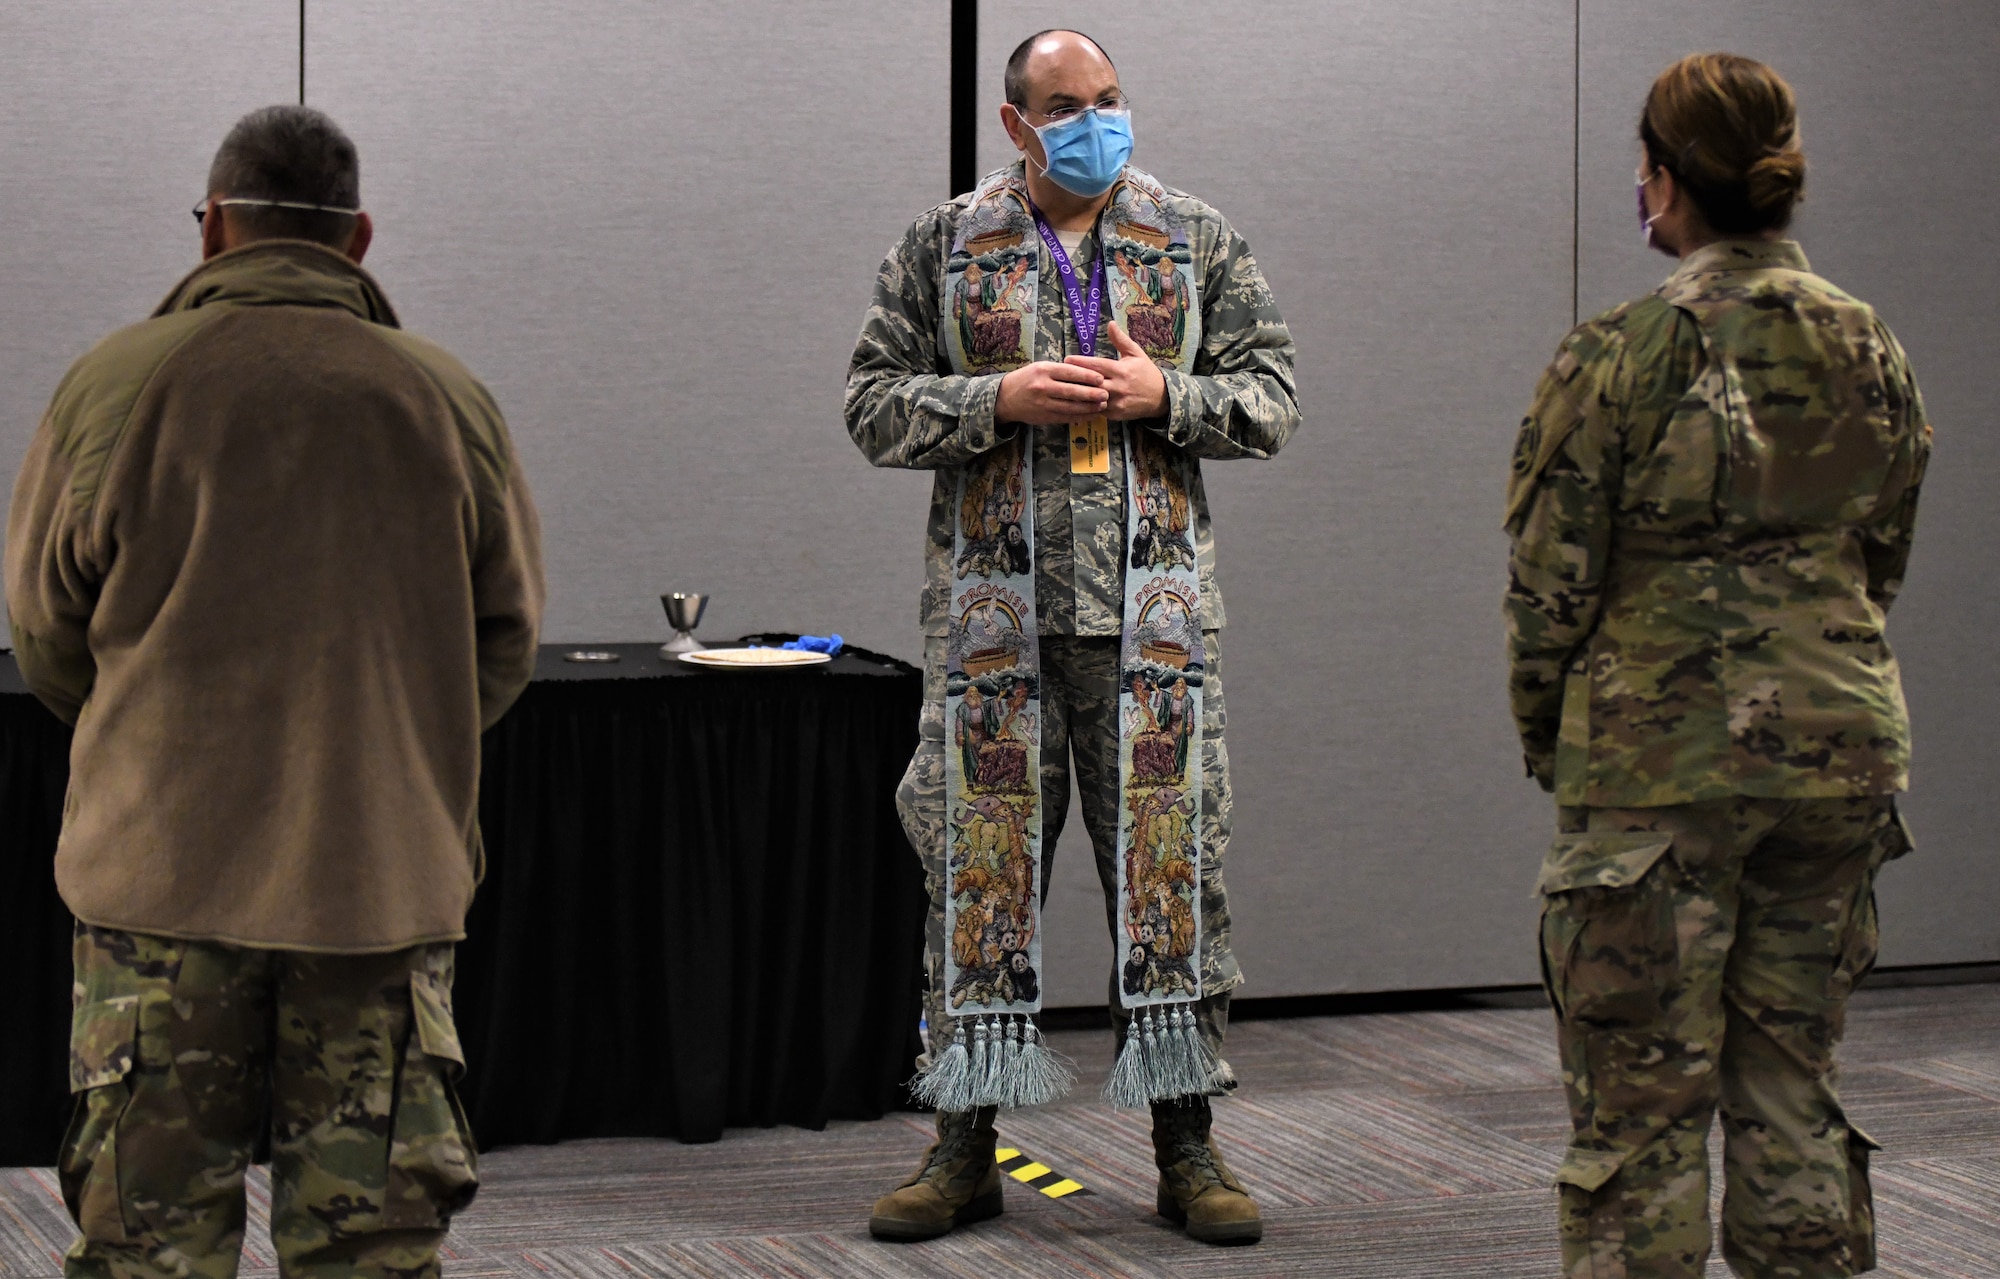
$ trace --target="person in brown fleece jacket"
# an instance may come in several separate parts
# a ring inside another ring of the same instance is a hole
[[[451,1086],[463,1064],[448,1005],[454,947],[482,868],[476,810],[481,735],[517,697],[532,672],[543,592],[537,517],[502,417],[486,389],[442,348],[402,331],[383,291],[359,265],[371,238],[353,145],[328,117],[304,107],[272,107],[243,118],[218,150],[200,217],[203,261],[145,321],[107,337],[64,377],[21,468],[7,531],[4,571],[16,653],[29,687],[76,731],[55,878],[78,922],[71,1083],[79,1103],[59,1160],[65,1196],[82,1232],[66,1263],[69,1275],[219,1274],[233,1271],[244,1223],[243,1172],[265,1138],[274,1158],[273,1236],[286,1275],[435,1274],[444,1227],[477,1187],[472,1140]]]

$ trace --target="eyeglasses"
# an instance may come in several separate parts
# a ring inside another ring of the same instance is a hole
[[[1027,113],[1039,115],[1051,122],[1058,123],[1078,118],[1087,111],[1114,112],[1130,112],[1132,99],[1120,92],[1089,105],[1062,106],[1047,112],[1035,112]]]
[[[211,200],[206,199],[194,206],[192,213],[198,226],[204,225],[205,216],[212,202],[215,207],[232,206],[250,206],[280,208],[348,215],[359,214],[359,208],[347,208],[300,202],[236,197]]]

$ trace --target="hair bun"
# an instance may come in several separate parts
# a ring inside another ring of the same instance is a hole
[[[1792,148],[1763,156],[1752,164],[1745,175],[1746,192],[1750,206],[1760,212],[1779,212],[1802,199],[1806,173],[1806,162],[1802,151]]]
[[[1668,169],[1685,188],[1710,229],[1726,238],[1782,231],[1804,189],[1806,162],[1800,146],[1795,97],[1789,85],[1768,65],[1732,53],[1703,53],[1681,59],[1657,77],[1642,109],[1639,132],[1651,164]]]

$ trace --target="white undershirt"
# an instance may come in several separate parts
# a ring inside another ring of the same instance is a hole
[[[1089,234],[1088,230],[1058,230],[1054,233],[1071,260],[1073,268],[1081,268],[1089,262],[1090,256],[1079,257],[1079,250],[1085,236]]]

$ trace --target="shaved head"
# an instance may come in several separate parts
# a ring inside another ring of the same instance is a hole
[[[1065,80],[1078,73],[1092,79],[1109,78],[1112,85],[1116,83],[1115,66],[1097,42],[1083,33],[1065,29],[1048,29],[1031,35],[1016,47],[1007,61],[1003,82],[1005,101],[1022,110],[1039,109],[1044,104],[1032,101],[1047,89],[1051,75]]]
[[[1062,124],[1065,136],[1074,136],[1078,125],[1086,131],[1106,126],[1105,122],[1115,116],[1122,133],[1122,145],[1129,151],[1129,103],[1123,93],[1114,65],[1095,40],[1071,29],[1042,30],[1022,42],[1008,59],[1006,74],[1007,101],[998,107],[1000,121],[1014,147],[1021,152],[1031,198],[1059,231],[1091,225],[1116,175],[1071,176],[1071,184],[1103,188],[1093,195],[1084,195],[1049,176],[1049,158],[1039,130]],[[1085,113],[1110,113],[1086,118]]]

